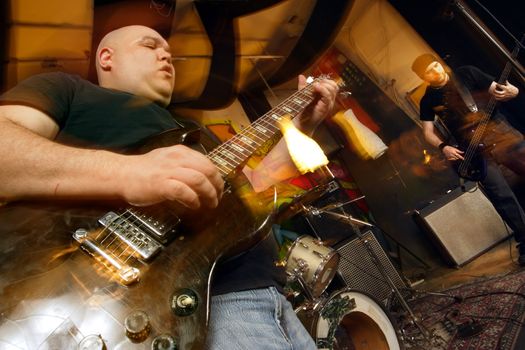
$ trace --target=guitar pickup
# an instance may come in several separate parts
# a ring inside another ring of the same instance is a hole
[[[132,216],[131,220],[141,227],[144,230],[149,232],[151,236],[163,244],[166,244],[176,236],[177,228],[181,224],[181,219],[169,212],[162,210],[158,207],[154,207],[150,208],[128,208],[124,214]]]
[[[139,254],[142,260],[146,261],[150,259],[161,250],[162,246],[161,244],[149,236],[141,227],[141,221],[134,220],[135,216],[130,216],[118,215],[113,212],[109,212],[99,219],[99,222],[111,232],[117,236],[131,248]]]

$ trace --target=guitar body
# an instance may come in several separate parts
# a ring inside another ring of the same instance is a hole
[[[201,350],[205,345],[209,305],[209,289],[214,267],[219,260],[239,254],[263,239],[270,231],[272,212],[276,199],[275,192],[253,193],[239,170],[248,159],[279,132],[278,122],[285,116],[298,116],[315,98],[314,86],[310,83],[226,142],[218,146],[195,130],[167,131],[150,140],[137,153],[144,153],[155,148],[182,143],[204,152],[227,182],[227,188],[216,210],[188,212],[167,204],[144,208],[130,207],[119,208],[111,203],[78,202],[48,203],[11,203],[0,208],[0,349],[109,349],[114,350],[155,349]]]
[[[107,349],[176,349],[169,344],[176,343],[177,349],[203,349],[206,336],[209,279],[215,263],[226,254],[235,254],[261,240],[269,231],[269,221],[267,195],[250,194],[249,204],[238,195],[236,185],[232,182],[231,191],[226,192],[218,208],[205,212],[181,213],[182,223],[167,241],[161,244],[158,252],[144,261],[129,253],[132,249],[116,234],[109,236],[111,225],[101,229],[97,220],[115,209],[112,203],[82,203],[74,202],[52,203],[11,203],[0,208],[0,349],[75,349],[79,346],[103,341]],[[120,263],[140,270],[140,278],[126,285],[117,275],[115,267],[108,262],[122,258]],[[161,212],[161,219],[174,214],[173,210],[160,206],[152,209],[153,213]],[[75,232],[80,228],[85,229],[93,238],[82,240]],[[162,135],[161,144],[177,143],[170,133]],[[101,249],[103,253],[93,254],[93,245]],[[143,239],[141,235],[131,238],[126,236],[129,241]],[[105,261],[104,254],[111,255]]]

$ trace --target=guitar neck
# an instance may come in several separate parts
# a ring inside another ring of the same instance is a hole
[[[481,117],[477,127],[469,143],[468,147],[465,151],[464,158],[459,169],[459,173],[463,176],[468,171],[470,164],[476,153],[479,145],[484,135],[490,120],[498,102],[495,98],[495,96],[491,96],[491,97],[485,108],[481,113]],[[505,84],[510,74],[512,67],[510,62],[507,62],[502,73],[497,82],[499,84]],[[520,49],[520,45],[516,45],[511,55],[512,60],[516,58]],[[521,39],[520,44],[525,38],[525,33]]]
[[[226,178],[250,157],[257,150],[280,131],[278,123],[285,116],[295,117],[303,111],[314,99],[313,84],[312,82],[302,89],[296,92],[284,101],[251,124],[229,140],[216,148],[209,153],[208,157],[218,168],[222,176]]]

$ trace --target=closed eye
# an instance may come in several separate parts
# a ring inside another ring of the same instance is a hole
[[[152,49],[156,49],[157,47],[157,46],[156,42],[148,40],[149,41],[145,41],[141,44],[144,46]]]
[[[170,51],[170,47],[165,43],[159,39],[157,38],[147,36],[142,38],[139,42],[139,44],[150,49],[155,50],[159,48],[162,48],[171,55]]]

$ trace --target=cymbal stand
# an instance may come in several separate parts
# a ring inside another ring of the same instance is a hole
[[[314,208],[312,209],[318,213],[313,215],[318,215],[322,213],[328,214],[337,219],[344,221],[348,218],[343,215],[338,213],[332,212],[332,210],[340,208],[344,213],[344,206],[351,203],[365,198],[365,196],[361,196],[359,197],[343,203],[336,203],[330,204],[320,208]],[[382,234],[386,236],[395,243],[399,254],[400,249],[407,253],[424,266],[425,270],[431,267],[422,259],[413,252],[407,247],[400,242],[387,232],[379,228]],[[361,220],[356,219],[350,216],[352,221],[360,227],[366,226],[369,227],[374,227],[378,228],[377,226]],[[401,268],[401,257],[399,263]]]
[[[335,208],[326,209],[326,207],[320,209],[309,206],[305,206],[304,209],[307,214],[314,215],[327,214],[348,224],[361,242],[362,242],[370,258],[388,284],[394,294],[397,298],[402,307],[408,315],[410,320],[410,324],[416,327],[419,332],[423,337],[426,344],[431,344],[432,341],[438,342],[439,340],[432,338],[433,334],[431,334],[425,327],[421,325],[418,319],[408,304],[400,291],[384,267],[380,262],[380,259],[377,254],[373,249],[369,240],[364,237],[359,228],[362,227],[374,227],[374,225],[364,221],[355,218],[348,214],[341,208],[343,213],[337,213],[330,211]],[[405,338],[405,334],[402,334],[403,338],[411,343],[416,342],[420,344],[421,340],[411,336],[407,339]],[[335,207],[339,208],[342,206],[337,206]],[[438,345],[434,343],[433,346]]]

